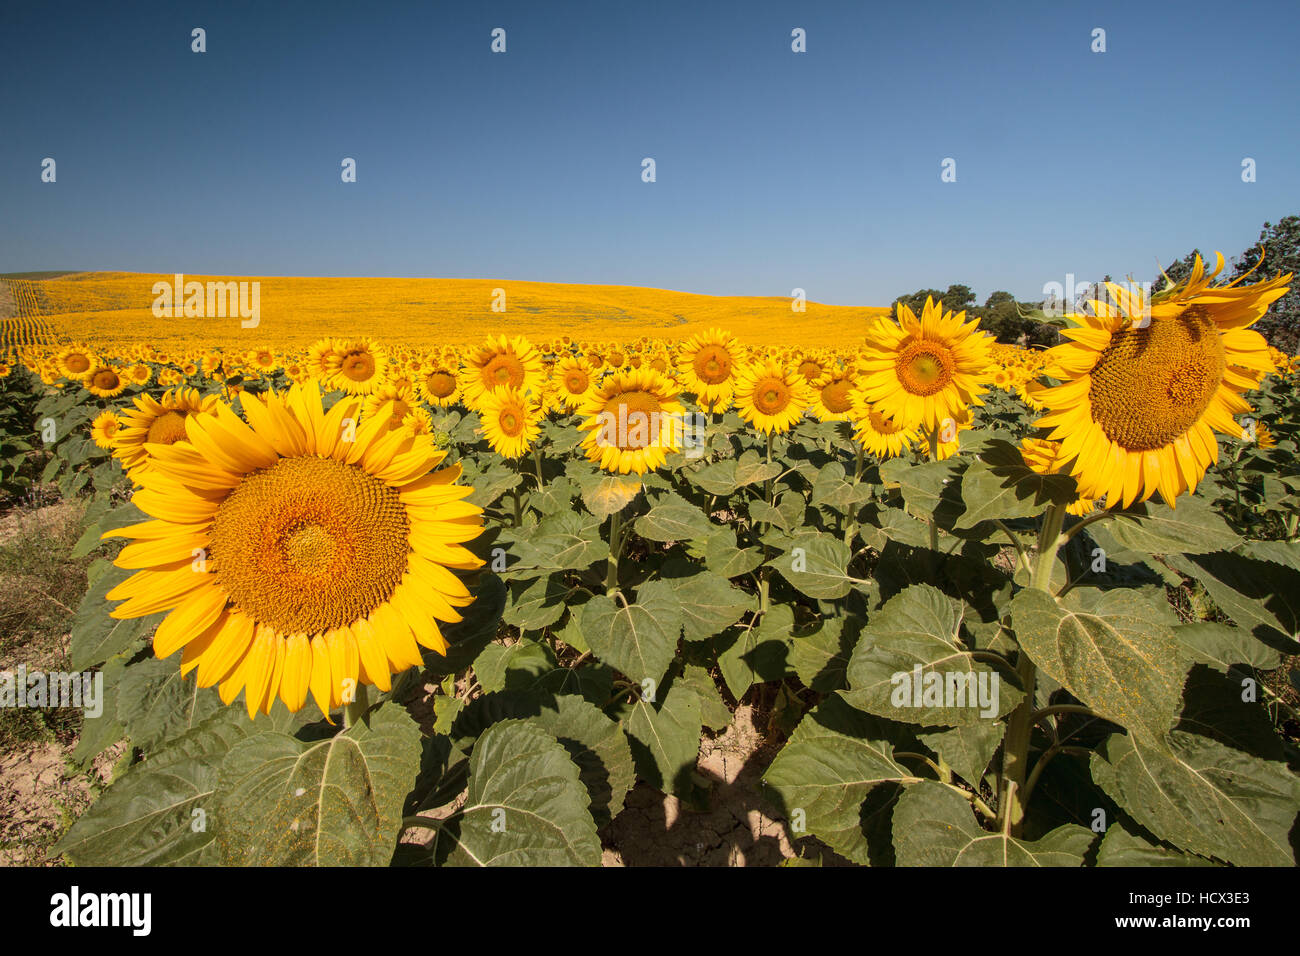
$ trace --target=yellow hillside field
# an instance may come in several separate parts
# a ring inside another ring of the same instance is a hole
[[[232,309],[229,317],[156,317],[153,312],[155,282],[173,285],[174,275],[95,272],[24,283],[35,294],[35,309],[63,341],[93,341],[100,348],[146,343],[161,347],[196,346],[297,348],[327,336],[369,336],[415,346],[478,342],[490,334],[521,334],[541,341],[567,334],[577,339],[628,341],[644,336],[674,341],[715,325],[730,330],[753,345],[842,346],[863,336],[870,318],[888,312],[886,308],[833,306],[807,302],[805,312],[793,312],[789,299],[770,297],[717,297],[642,287],[585,285],[482,279],[333,278],[184,275],[184,282],[260,282],[258,327],[245,329]],[[495,290],[504,290],[504,311],[492,310],[501,297]]]

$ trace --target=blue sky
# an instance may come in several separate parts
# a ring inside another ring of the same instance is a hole
[[[983,298],[996,288],[1039,299],[1044,282],[1132,273],[1141,281],[1194,246],[1234,256],[1256,239],[1262,222],[1300,212],[1300,125],[1296,121],[1298,13],[1294,2],[993,4],[700,2],[140,3],[7,3],[0,24],[0,272],[60,268],[231,274],[436,276],[643,285],[714,294],[787,295],[797,286],[818,302],[879,305],[918,288],[966,282]],[[207,29],[207,53],[190,52],[190,30]],[[40,182],[42,158],[57,159],[57,183]],[[342,158],[357,159],[357,183],[340,182]],[[507,53],[490,53],[493,27],[507,30]],[[807,30],[807,53],[790,51],[792,28]],[[657,183],[641,182],[642,158],[656,159]],[[957,182],[940,182],[943,158],[956,159]],[[1257,182],[1241,182],[1242,158],[1256,160]],[[1095,27],[1106,29],[1106,53],[1090,52]]]

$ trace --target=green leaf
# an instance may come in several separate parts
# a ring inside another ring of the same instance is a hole
[[[686,795],[690,793],[699,751],[703,719],[700,698],[689,686],[675,682],[666,689],[660,688],[654,702],[639,696],[625,722],[639,776],[660,791]]]
[[[843,597],[851,590],[853,579],[847,571],[852,555],[850,549],[842,540],[830,534],[819,532],[805,532],[792,537],[783,547],[785,554],[771,562],[788,582],[806,596],[821,600],[831,600]]]
[[[561,574],[554,573],[545,577],[523,581],[511,580],[508,584],[510,599],[503,616],[504,623],[519,628],[523,631],[539,631],[557,622],[563,614],[570,589],[565,583]]]
[[[676,495],[667,495],[653,506],[648,513],[636,519],[634,531],[644,539],[659,542],[679,541],[706,538],[713,532],[715,527],[698,507],[690,504]]]
[[[790,664],[802,683],[813,690],[824,694],[847,688],[847,666],[861,633],[862,623],[860,617],[824,618],[814,632],[797,635],[793,638],[790,656]]]
[[[1256,669],[1265,671],[1277,668],[1281,659],[1281,652],[1259,641],[1248,630],[1216,622],[1200,622],[1174,626],[1175,637],[1191,655],[1192,660],[1226,673],[1235,665],[1244,664]]]
[[[147,750],[159,741],[188,731],[224,707],[215,688],[199,689],[193,673],[188,681],[181,677],[179,656],[161,660],[152,657],[127,666],[118,685],[116,715],[133,745]]]
[[[937,782],[925,780],[908,788],[898,800],[893,816],[894,839],[898,862],[902,866],[1074,866],[1081,866],[1095,835],[1081,826],[1069,824],[1058,827],[1037,841],[1024,841],[984,830],[976,822],[970,803],[951,789]]]
[[[790,655],[794,639],[791,635],[795,623],[791,605],[775,605],[766,612],[756,625],[741,625],[729,629],[715,639],[719,669],[731,693],[738,701],[754,683],[781,680],[787,672],[786,663]]]
[[[1039,668],[1100,715],[1132,731],[1160,738],[1176,721],[1187,662],[1171,626],[1177,621],[1162,592],[1119,590],[1098,593],[1077,589],[1060,601],[1039,589],[1024,589],[1011,601],[1011,620],[1021,647]]]
[[[575,511],[566,511],[543,519],[524,539],[518,540],[510,547],[520,563],[550,570],[584,570],[608,555],[608,546],[600,537],[600,521]]]
[[[1291,641],[1300,640],[1300,573],[1275,562],[1259,560],[1235,553],[1218,553],[1170,557],[1168,561],[1172,566],[1203,584],[1216,604],[1226,612],[1236,624],[1251,631],[1259,638],[1265,639],[1279,635]]]
[[[676,682],[685,688],[689,688],[699,697],[701,705],[701,716],[703,725],[713,731],[720,731],[731,723],[732,715],[709,672],[699,665],[687,665]]]
[[[879,470],[883,482],[897,484],[901,489],[909,512],[919,518],[937,517],[944,527],[950,526],[951,520],[961,513],[963,506],[958,490],[960,486],[958,477],[969,462],[955,455],[947,460],[912,464],[901,458],[894,458],[882,464]]]
[[[71,670],[87,670],[105,661],[124,650],[142,636],[150,632],[166,614],[156,614],[141,618],[122,620],[109,617],[109,611],[120,602],[107,600],[105,594],[136,572],[105,564],[100,566],[99,576],[92,580],[74,618],[70,640],[69,661]]]
[[[976,660],[960,637],[963,605],[930,585],[912,585],[894,596],[870,619],[852,655],[846,672],[850,690],[843,695],[851,705],[873,714],[924,725],[957,726],[995,719],[1013,710],[1024,696],[987,664]]]
[[[620,593],[616,598],[598,594],[583,606],[582,627],[586,640],[599,659],[638,683],[647,678],[660,682],[676,654],[681,627],[680,605],[670,584],[655,580],[640,587],[635,603],[625,604]]]
[[[588,811],[589,794],[568,751],[554,736],[530,720],[506,720],[493,725],[479,737],[470,760],[469,783],[465,804],[445,820],[429,820],[435,836],[427,848],[439,864],[467,866],[522,866],[599,865],[601,848],[592,816]]]
[[[525,693],[497,693],[481,696],[470,703],[452,725],[450,734],[465,751],[488,728],[504,720],[525,719],[544,730],[563,745],[580,771],[580,777],[588,792],[591,812],[597,826],[603,826],[621,811],[626,796],[635,782],[635,771],[627,738],[619,724],[605,715],[598,707],[578,696]]]
[[[1203,736],[1173,731],[1164,745],[1120,734],[1110,736],[1091,760],[1093,777],[1106,793],[1142,826],[1157,837],[1187,851],[1242,866],[1295,866],[1289,837],[1300,805],[1300,783],[1284,764],[1261,760]]]
[[[848,860],[867,865],[888,845],[888,819],[897,789],[880,786],[915,782],[911,772],[893,759],[894,747],[882,722],[850,708],[838,695],[832,695],[807,714],[764,775],[764,781],[776,792],[788,821],[796,828],[800,825]],[[869,800],[874,788],[881,787],[883,800]]]
[[[727,578],[706,570],[681,577],[664,578],[665,582],[670,583],[679,606],[684,636],[687,641],[703,641],[737,622],[746,611],[757,609],[755,596],[732,586]]]
[[[402,825],[402,807],[419,774],[420,731],[407,713],[395,705],[381,704],[342,734],[308,744],[284,733],[269,731],[252,736],[231,748],[222,765],[218,808],[222,819],[220,850],[225,865],[260,865],[381,866],[390,863]]]
[[[614,513],[622,511],[640,492],[642,485],[641,480],[634,476],[602,476],[583,487],[582,496],[583,503],[596,518],[604,518]]]
[[[961,726],[941,732],[919,734],[918,738],[959,776],[977,789],[1006,732],[1006,722],[984,721]]]
[[[728,528],[720,528],[710,535],[704,544],[703,555],[704,561],[709,570],[729,579],[735,578],[747,574],[763,564],[765,558],[757,548],[739,548],[735,532]]]
[[[215,808],[219,768],[226,753],[254,727],[249,721],[233,719],[229,710],[214,715],[195,729],[175,739],[113,783],[71,827],[51,852],[64,855],[79,866],[187,865],[214,862],[209,848],[221,819]]]
[[[1027,517],[1039,514],[1050,504],[1069,504],[1076,496],[1075,480],[1066,475],[1041,475],[1026,465],[1018,449],[1007,442],[998,440],[990,443],[987,450],[973,460],[962,476],[961,494],[965,509],[954,525],[957,530],[972,528],[982,521]]]
[[[1152,841],[1131,821],[1122,817],[1107,828],[1098,852],[1097,865],[1107,867],[1199,867],[1216,866],[1214,862]]]
[[[474,661],[474,674],[483,690],[490,693],[500,691],[528,691],[537,687],[543,676],[556,668],[556,661],[549,647],[534,640],[522,639],[508,646],[494,643],[487,645]]]
[[[1112,512],[1113,517],[1108,523],[1109,532],[1124,546],[1150,554],[1197,554],[1230,549],[1241,540],[1207,499],[1195,496],[1185,496],[1180,498],[1176,509],[1152,502],[1136,505],[1122,512]]]

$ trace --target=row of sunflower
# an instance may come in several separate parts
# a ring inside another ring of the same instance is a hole
[[[1157,497],[1172,510],[1220,458],[1220,440],[1266,449],[1274,441],[1261,421],[1245,431],[1237,418],[1254,412],[1243,396],[1272,376],[1292,391],[1297,362],[1271,349],[1249,326],[1285,291],[1288,278],[1248,285],[1215,283],[1200,261],[1186,280],[1144,301],[1114,287],[1112,302],[1096,302],[1045,352],[1000,345],[976,321],[929,300],[919,315],[900,305],[896,316],[874,321],[860,343],[841,350],[747,349],[735,335],[718,329],[678,342],[618,343],[563,338],[538,345],[508,334],[428,353],[363,338],[321,340],[303,355],[266,350],[163,354],[152,348],[112,356],[86,345],[25,351],[21,362],[61,396],[84,393],[102,409],[90,425],[131,483],[130,505],[149,519],[104,531],[127,542],[113,560],[120,574],[104,589],[112,619],[158,621],[150,643],[157,659],[179,654],[179,676],[215,688],[223,705],[242,695],[249,718],[314,705],[327,719],[342,708],[349,739],[375,710],[365,688],[395,695],[396,676],[444,662],[443,732],[473,700],[456,683],[504,694],[513,656],[553,669],[580,697],[642,746],[636,772],[666,790],[687,787],[671,754],[695,751],[717,680],[738,702],[755,682],[795,680],[783,663],[767,670],[752,646],[755,634],[785,646],[795,671],[798,711],[851,706],[896,721],[916,721],[876,696],[873,654],[949,613],[950,584],[998,551],[987,539],[1002,534],[1012,543],[1014,575],[933,634],[944,655],[972,672],[1002,663],[1010,685],[997,717],[1003,764],[993,774],[990,799],[978,775],[938,777],[978,812],[979,825],[1022,840],[1037,775],[1026,773],[1033,754],[1046,761],[1035,703],[1035,664],[1071,696],[1069,705],[1131,730],[1161,721],[1178,689],[1182,656],[1149,648],[1117,668],[1142,659],[1150,672],[1121,687],[1094,679],[1100,664],[1087,649],[1049,654],[1033,640],[1057,612],[1079,615],[1077,578],[1061,579],[1057,552],[1104,519],[1140,529],[1116,534],[1139,550],[1145,541],[1173,549],[1136,506]],[[813,616],[847,641],[849,617],[868,622],[856,644],[826,648],[825,659],[842,656],[839,674],[800,670],[797,615]],[[791,801],[825,783],[789,774],[827,741],[794,734],[773,769],[772,786]],[[811,831],[851,860],[868,856],[833,813],[810,821]],[[975,649],[962,621],[996,605],[1003,643]],[[473,621],[491,579],[505,580],[504,607],[485,629]],[[493,468],[507,473],[514,513],[475,487]],[[465,628],[511,641],[507,656],[486,647],[462,661]],[[1227,547],[1235,534],[1215,518],[1187,554]],[[493,542],[520,555],[514,566],[483,567]],[[900,590],[884,556],[918,563]],[[1095,586],[1104,599],[1136,593],[1107,579]],[[700,430],[696,457],[686,455],[684,428]],[[948,711],[918,724],[962,724]],[[1167,840],[1165,822],[1137,817]],[[1114,653],[1128,656],[1134,641],[1118,640]],[[628,427],[631,422],[673,422],[673,427]],[[441,832],[431,818],[404,822]]]

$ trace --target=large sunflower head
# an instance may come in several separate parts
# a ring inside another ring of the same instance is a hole
[[[505,458],[517,458],[527,453],[540,434],[540,426],[543,410],[537,396],[528,394],[516,388],[500,387],[484,393],[479,400],[479,412],[482,430],[492,449]]]
[[[461,374],[460,383],[466,404],[475,409],[485,393],[497,388],[511,388],[524,392],[537,392],[544,376],[542,356],[528,340],[522,337],[510,338],[504,335],[497,337],[490,337],[485,345],[469,355]]]
[[[992,376],[991,336],[978,330],[978,320],[965,321],[965,312],[948,312],[928,297],[919,320],[907,305],[899,303],[897,324],[886,317],[877,319],[858,363],[863,373],[858,386],[880,413],[906,427],[938,428],[944,418],[954,418],[963,407],[982,404],[979,396]]]
[[[110,410],[105,410],[98,415],[92,423],[91,430],[92,438],[97,446],[106,450],[113,448],[120,426],[120,422],[116,414]]]
[[[665,464],[667,453],[680,449],[683,408],[675,384],[652,369],[644,367],[613,373],[603,380],[588,396],[579,410],[584,419],[578,427],[588,432],[581,442],[587,457],[607,472],[644,474]]]
[[[386,383],[388,376],[388,356],[386,350],[371,340],[362,338],[358,340],[335,342],[333,355],[329,358],[330,370],[327,380],[331,388],[340,389],[350,395],[367,395],[375,393]]]
[[[784,433],[797,423],[812,400],[811,391],[805,379],[797,372],[785,366],[775,359],[769,359],[744,366],[737,377],[734,395],[734,400],[741,417],[765,434]]]
[[[118,370],[106,365],[100,365],[89,372],[81,381],[84,387],[94,395],[101,398],[113,398],[119,395],[126,389],[128,382],[125,376]]]
[[[851,420],[853,412],[853,393],[855,389],[855,382],[849,372],[832,366],[822,377],[821,383],[812,387],[812,400],[810,408],[819,422],[834,422]]]
[[[133,400],[134,408],[128,408],[121,413],[121,423],[116,437],[114,454],[121,462],[124,469],[134,480],[139,472],[150,467],[158,446],[168,446],[187,440],[186,419],[191,415],[212,413],[217,402],[216,396],[201,397],[197,389],[170,389],[157,400],[146,394],[137,395]]]
[[[66,378],[78,381],[84,380],[93,370],[101,366],[100,360],[92,350],[82,346],[70,346],[61,350],[55,358],[55,364],[60,374]]]
[[[723,411],[729,405],[735,385],[735,376],[744,360],[744,354],[734,335],[717,328],[712,328],[693,337],[679,349],[677,364],[681,385],[686,390],[695,394],[697,404],[712,411]]]
[[[420,394],[429,405],[440,408],[448,408],[461,398],[456,366],[448,362],[437,361],[426,365],[420,372],[417,379],[417,387]]]
[[[851,420],[854,430],[854,438],[863,448],[881,460],[898,456],[912,448],[919,438],[918,430],[901,426],[885,416],[869,402],[865,398],[860,391],[854,390],[852,394],[852,407]]]
[[[1085,497],[1105,497],[1110,507],[1145,500],[1157,492],[1172,507],[1178,494],[1194,489],[1219,454],[1215,431],[1239,434],[1233,416],[1251,410],[1241,393],[1254,388],[1272,365],[1265,339],[1248,328],[1287,290],[1290,274],[1252,285],[1210,283],[1224,265],[1220,255],[1216,268],[1207,274],[1198,256],[1187,279],[1166,289],[1147,304],[1140,292],[1109,285],[1110,300],[1092,302],[1095,314],[1072,316],[1079,325],[1061,332],[1072,341],[1049,351],[1047,373],[1063,383],[1033,391],[1049,412],[1035,424],[1051,430],[1047,437],[1062,442],[1062,458],[1074,460],[1073,472]]]
[[[585,358],[567,355],[557,362],[553,370],[552,375],[557,387],[558,394],[567,409],[572,411],[580,407],[595,387],[596,375]]]
[[[247,423],[221,402],[213,413],[186,417],[187,442],[161,448],[132,501],[154,520],[106,534],[133,539],[117,556],[117,566],[138,571],[108,593],[115,619],[169,612],[153,636],[154,653],[163,658],[183,648],[181,674],[196,670],[199,687],[217,685],[226,704],[243,690],[250,716],[258,710],[268,713],[277,695],[293,712],[302,707],[309,692],[324,712],[351,700],[359,682],[390,690],[390,675],[423,663],[419,648],[446,651],[437,621],[454,622],[472,598],[451,569],[475,569],[483,563],[462,546],[482,531],[481,509],[461,500],[473,490],[455,484],[460,466],[434,470],[444,457],[428,436],[390,429],[381,416],[357,425],[361,399],[346,395],[325,412],[316,382],[281,393],[242,397]]]

